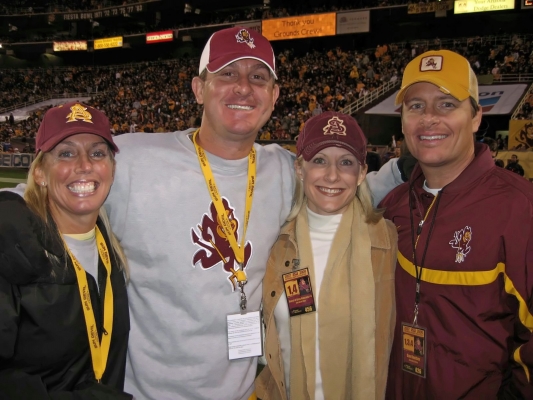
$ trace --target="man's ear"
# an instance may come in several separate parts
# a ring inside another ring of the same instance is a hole
[[[473,117],[472,122],[472,131],[473,133],[477,132],[481,123],[482,119],[482,110],[481,106],[480,106],[475,116]]]
[[[272,110],[274,110],[275,104],[276,103],[278,98],[279,98],[280,90],[279,85],[275,83],[273,89],[273,96]]]
[[[192,89],[195,95],[197,103],[199,104],[203,104],[203,91],[205,83],[200,77],[194,77],[192,81]]]

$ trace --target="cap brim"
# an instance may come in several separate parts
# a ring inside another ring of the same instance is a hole
[[[309,162],[318,152],[326,148],[331,147],[336,147],[343,148],[347,150],[353,154],[361,164],[365,164],[365,154],[361,154],[353,147],[347,143],[335,140],[327,140],[314,144],[312,143],[304,148],[301,153],[304,160]]]
[[[260,58],[247,55],[243,56],[241,55],[227,54],[207,64],[206,67],[207,71],[211,73],[215,73],[219,71],[228,65],[236,61],[244,59],[253,59],[259,61],[268,67],[268,68],[273,75],[276,80],[278,79],[276,74],[274,70],[272,69],[270,65]]]
[[[395,105],[397,106],[402,104],[405,94],[407,91],[413,84],[425,82],[433,84],[439,88],[443,93],[448,94],[460,101],[464,101],[470,97],[470,93],[465,89],[458,85],[450,85],[450,83],[436,77],[426,75],[423,78],[417,79],[411,82],[406,86],[401,88],[397,95],[395,99]]]
[[[99,130],[95,129],[88,128],[81,130],[77,127],[73,127],[69,129],[66,129],[59,135],[55,137],[43,144],[40,148],[35,151],[37,155],[40,151],[45,152],[50,151],[62,141],[71,136],[78,134],[93,134],[98,136],[105,140],[109,144],[111,148],[117,154],[119,150],[115,143],[108,140],[102,134]]]

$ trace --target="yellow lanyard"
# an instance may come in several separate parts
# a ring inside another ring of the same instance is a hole
[[[90,295],[86,272],[76,258],[66,246],[69,255],[73,263],[77,277],[79,292],[85,319],[94,373],[98,383],[102,379],[106,366],[110,347],[113,324],[113,295],[110,277],[111,273],[111,266],[109,253],[104,239],[98,227],[96,227],[96,242],[100,258],[103,262],[107,272],[104,306],[104,318],[103,325],[104,331],[100,342]]]
[[[242,268],[242,264],[244,261],[245,241],[246,233],[251,211],[256,175],[256,153],[253,146],[248,157],[248,184],[246,193],[245,212],[243,229],[243,233],[240,245],[238,245],[234,233],[235,230],[228,217],[217,188],[213,174],[205,152],[197,143],[196,139],[199,129],[193,133],[193,142],[205,181],[212,200],[217,212],[220,223],[238,262],[241,266],[240,270],[234,272],[238,281],[242,282],[246,281],[246,275]]]

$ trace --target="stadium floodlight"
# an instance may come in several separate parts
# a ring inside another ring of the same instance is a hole
[[[187,3],[185,3],[184,8],[184,13],[192,13],[192,8],[191,4]]]

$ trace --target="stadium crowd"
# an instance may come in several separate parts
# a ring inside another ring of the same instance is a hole
[[[297,5],[278,7],[260,7],[256,6],[238,7],[229,7],[223,10],[197,9],[185,3],[184,13],[178,12],[173,23],[166,26],[157,25],[151,26],[133,27],[129,23],[125,27],[115,24],[108,26],[103,25],[91,31],[91,38],[97,38],[116,35],[142,34],[154,30],[179,29],[217,24],[234,23],[245,21],[286,17],[290,16],[361,9],[365,8],[388,7],[394,5],[406,5],[410,2],[406,0],[372,0],[368,1],[356,0],[340,1],[333,5],[323,4],[316,6],[309,2]],[[94,10],[112,6],[140,3],[142,1],[130,0],[126,1],[116,0],[85,0],[67,1],[57,0],[44,7],[31,0],[12,0],[6,4],[0,5],[0,15],[69,11]],[[0,38],[2,41],[10,43],[32,41],[69,40],[85,40],[89,38],[82,34],[64,33],[59,37],[55,34],[51,36],[45,36],[42,32],[34,31],[21,32],[16,30],[9,35]]]
[[[272,117],[260,133],[260,138],[266,140],[291,140],[298,134],[304,122],[311,116],[327,110],[340,111],[346,106],[365,96],[386,82],[398,80],[406,64],[415,56],[431,48],[449,48],[469,58],[474,69],[479,74],[494,73],[494,68],[499,68],[496,77],[509,73],[533,73],[533,48],[531,44],[533,35],[525,37],[516,36],[497,39],[498,44],[481,38],[458,40],[437,40],[415,45],[380,45],[375,49],[359,51],[338,48],[312,51],[300,56],[288,49],[278,54],[278,72],[281,94]],[[134,131],[159,132],[181,130],[191,126],[198,126],[202,108],[196,103],[190,86],[191,78],[197,74],[196,67],[198,61],[193,58],[182,58],[175,60],[103,67],[9,70],[0,70],[0,110],[26,103],[76,93],[92,97],[91,104],[101,109],[109,116],[116,134]],[[0,121],[0,134],[3,138],[12,137],[34,137],[43,109],[32,113],[27,120],[16,122]],[[531,114],[531,104],[527,101],[524,111],[526,116]]]
[[[44,5],[42,1],[36,0],[4,0],[0,6],[0,15],[21,14],[30,14],[38,12],[59,12],[70,11],[95,10],[108,7],[145,2],[149,0],[57,0],[47,1]]]

